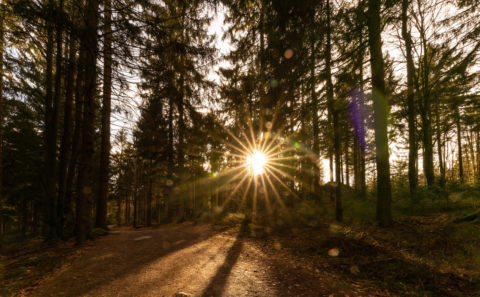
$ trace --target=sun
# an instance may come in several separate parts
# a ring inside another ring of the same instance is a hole
[[[267,162],[267,158],[264,153],[261,152],[255,149],[256,150],[253,150],[252,154],[247,155],[246,160],[246,165],[250,167],[253,175],[254,176],[260,175],[264,173],[264,166],[265,166]]]

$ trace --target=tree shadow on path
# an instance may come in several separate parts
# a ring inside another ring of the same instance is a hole
[[[171,254],[190,247],[206,240],[219,233],[217,230],[199,227],[186,228],[181,225],[176,226],[165,226],[158,229],[145,229],[137,231],[128,230],[119,232],[118,236],[108,236],[85,250],[79,258],[73,259],[73,263],[63,271],[55,275],[53,279],[44,286],[32,292],[31,296],[74,296],[95,295],[95,290],[117,279],[121,279],[130,275],[135,275],[152,263]]]
[[[228,252],[224,262],[218,269],[216,273],[211,280],[208,285],[203,292],[201,296],[203,297],[216,296],[221,296],[225,290],[226,284],[229,276],[241,253],[243,244],[242,236],[242,232],[236,237],[234,244],[230,248]],[[242,225],[242,231],[244,229],[245,221]]]

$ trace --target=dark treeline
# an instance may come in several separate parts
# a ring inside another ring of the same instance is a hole
[[[50,240],[65,239],[75,236],[79,244],[92,236],[95,228],[107,229],[108,224],[141,226],[210,217],[232,211],[249,213],[275,225],[289,219],[289,211],[308,200],[327,208],[333,200],[337,222],[343,219],[342,197],[351,192],[360,200],[376,199],[378,224],[386,227],[392,223],[392,197],[406,197],[413,205],[425,197],[443,197],[448,206],[448,190],[454,187],[478,187],[480,183],[480,110],[478,64],[480,21],[477,1],[375,0],[341,1],[322,0],[286,1],[92,0],[2,0],[0,10],[0,236],[34,237],[40,235]],[[245,167],[246,157],[256,149],[268,155],[264,175],[250,175]],[[224,14],[223,36],[210,35],[209,27],[217,14]],[[223,37],[234,48],[226,54],[220,53],[216,43]],[[219,64],[216,81],[208,77]]]

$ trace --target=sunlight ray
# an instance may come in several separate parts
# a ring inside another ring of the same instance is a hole
[[[267,170],[287,191],[295,197],[295,198],[300,199],[296,193],[295,193],[276,175],[273,171],[269,170],[270,169],[276,169],[272,167],[268,167]]]
[[[263,190],[265,198],[265,203],[267,210],[267,212],[269,220],[271,219],[270,216],[272,212],[271,209],[269,198],[268,189],[266,184],[265,181],[264,175],[261,175],[261,178]]]
[[[295,177],[290,174],[289,173],[284,171],[279,168],[277,168],[273,166],[268,166],[273,170],[274,170],[279,174],[286,177],[287,178],[293,182],[296,182]]]
[[[296,170],[298,170],[298,168],[292,165],[282,163],[271,161],[271,160],[270,158],[268,164],[276,165],[282,167],[291,169]]]
[[[247,109],[248,126],[250,133],[252,144],[252,150],[255,149],[257,149],[256,145],[255,136],[253,128],[253,125],[250,112]]]
[[[210,176],[204,177],[195,181],[184,183],[180,185],[183,186],[190,186],[195,182],[196,184],[203,183],[207,183],[224,176],[234,172],[238,170],[243,168],[245,171],[245,168],[242,164],[241,166],[237,166],[220,172],[215,176]]]
[[[303,156],[299,155],[301,156],[294,156],[278,157],[273,158],[269,157],[268,159],[269,161],[273,161],[290,160],[295,160],[300,159],[305,157]]]
[[[285,213],[289,214],[289,211],[280,195],[277,190],[273,184],[273,183],[268,175],[266,175],[266,179],[270,186],[280,206],[285,212]]]
[[[282,134],[287,124],[285,122],[279,129],[268,145],[262,147],[262,151],[268,151],[269,149],[273,144]]]
[[[237,179],[240,175],[244,174],[245,171],[247,171],[247,168],[244,168],[244,169],[233,176],[221,185],[218,189],[224,189],[228,187],[230,183]],[[246,176],[248,176],[247,173]]]
[[[237,142],[238,143],[245,149],[245,151],[237,149],[239,151],[242,153],[245,153],[246,150],[248,152],[250,149],[246,146],[243,144],[243,142],[228,129],[226,129],[227,133],[234,138]],[[229,143],[232,147],[234,145],[228,142],[226,144],[228,145]]]
[[[252,179],[248,179],[248,182],[247,187],[243,194],[241,202],[239,206],[239,210],[242,211],[242,208],[246,200],[246,196],[248,195],[248,192],[250,188],[252,183]]]
[[[239,126],[240,132],[243,137],[247,143],[248,147],[249,147],[249,151],[253,150],[254,148],[254,141],[253,144],[250,140],[248,135],[247,134],[247,133],[243,127],[244,126]]]
[[[222,208],[226,207],[226,206],[233,196],[238,190],[240,187],[249,176],[249,175],[246,174],[241,180],[241,181],[237,183],[237,184],[230,194],[229,195],[225,200],[223,204],[222,203]]]

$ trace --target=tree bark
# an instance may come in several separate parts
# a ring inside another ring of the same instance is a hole
[[[320,147],[319,130],[318,107],[318,100],[317,95],[315,89],[316,85],[315,72],[315,61],[316,63],[315,54],[316,51],[315,46],[315,35],[312,33],[310,46],[311,50],[310,73],[310,83],[311,101],[312,123],[313,151],[315,159],[313,166],[313,173],[314,178],[313,185],[313,191],[315,195],[319,195],[320,191],[319,184],[320,186]],[[312,14],[312,23],[314,23],[314,14]],[[318,198],[321,199],[321,197]]]
[[[366,150],[365,137],[366,137],[365,118],[365,104],[364,85],[363,64],[365,51],[362,49],[359,54],[358,66],[359,68],[359,78],[360,94],[358,102],[359,106],[358,111],[360,116],[359,127],[358,143],[359,161],[359,179],[360,197],[365,198],[367,193],[366,182],[365,154]],[[360,30],[359,38],[360,44],[363,44],[363,30]]]
[[[461,133],[462,135],[460,116],[459,108],[457,105],[455,113],[456,119],[457,137],[458,157],[459,173],[460,183],[464,184],[464,178],[463,157],[462,144]]]
[[[95,107],[96,85],[96,60],[97,46],[98,0],[87,0],[86,27],[82,40],[85,45],[85,86],[84,115],[82,129],[82,143],[79,162],[77,189],[78,198],[76,206],[77,216],[77,230],[76,238],[78,243],[84,242],[87,237],[90,237],[93,187],[94,182],[93,171],[94,137]]]
[[[65,193],[64,209],[65,223],[65,228],[71,228],[74,224],[73,218],[74,218],[72,209],[73,193],[74,180],[76,175],[82,135],[83,110],[84,100],[84,88],[83,86],[85,77],[84,69],[85,51],[82,45],[79,49],[79,54],[77,66],[75,85],[75,112],[74,123],[75,123],[72,140],[71,157],[68,166]]]
[[[431,120],[431,104],[429,87],[429,53],[425,31],[426,30],[422,19],[420,30],[420,35],[422,40],[423,54],[424,52],[423,61],[423,65],[421,73],[423,76],[422,82],[423,94],[423,103],[421,107],[422,127],[423,134],[424,154],[423,162],[424,172],[427,182],[428,187],[433,186],[435,181],[433,158],[433,152]]]
[[[388,141],[387,121],[388,115],[388,101],[386,94],[384,76],[384,65],[382,53],[381,36],[381,21],[380,12],[381,0],[369,0],[368,5],[368,18],[369,46],[371,59],[372,87],[373,102],[376,154],[377,178],[377,217],[378,223],[382,226],[386,226],[391,225],[392,221],[391,210],[391,192],[390,171]]]
[[[173,179],[174,165],[173,130],[174,129],[173,124],[173,114],[174,104],[173,99],[171,96],[169,99],[168,126],[168,131],[167,154],[167,183],[165,189],[164,194],[166,198],[167,219],[170,220],[174,217],[176,209],[176,204],[174,198],[172,194],[172,187],[174,183]]]
[[[3,112],[4,108],[3,91],[3,79],[4,73],[3,69],[4,59],[4,44],[5,26],[4,21],[5,17],[5,13],[3,5],[3,0],[0,6],[0,210],[4,207],[2,206],[3,196],[3,161],[2,163],[3,157]],[[1,226],[2,220],[0,217],[0,247],[2,246],[3,236],[2,237]]]
[[[111,145],[110,144],[110,125],[111,103],[112,73],[112,31],[111,0],[104,0],[104,57],[103,90],[102,123],[100,162],[100,181],[98,191],[96,213],[95,227],[100,228],[107,229],[107,207],[108,193],[109,171],[109,162]]]
[[[410,33],[407,27],[408,21],[408,17],[407,13],[410,0],[402,0],[402,37],[405,43],[406,60],[407,64],[407,101],[408,123],[408,131],[409,135],[408,137],[409,149],[408,172],[410,196],[415,196],[418,183],[418,176],[416,164],[418,156],[417,150],[416,129],[416,113],[414,97],[414,86],[415,70],[412,53],[412,42]]]
[[[440,171],[440,180],[439,182],[441,187],[445,187],[445,165],[443,161],[442,152],[442,142],[440,124],[439,101],[438,103],[438,99],[435,103],[436,128],[437,147]]]
[[[476,182],[480,184],[480,131],[477,131],[476,134],[476,155],[477,167],[477,171]]]
[[[43,232],[46,237],[51,240],[55,240],[57,237],[56,227],[57,223],[56,212],[56,181],[55,177],[56,161],[56,137],[55,120],[57,117],[55,114],[55,107],[53,95],[53,65],[54,43],[54,18],[53,14],[54,10],[54,4],[52,0],[48,0],[47,5],[48,16],[46,20],[47,34],[46,60],[45,85],[45,129],[44,133],[45,139],[45,194],[43,206],[43,213],[44,219]]]
[[[72,110],[74,87],[74,75],[76,68],[76,44],[73,32],[71,31],[69,45],[69,59],[66,77],[66,90],[64,108],[64,112],[63,133],[61,141],[59,167],[59,178],[58,201],[58,208],[57,212],[60,220],[59,225],[59,233],[63,238],[64,230],[66,212],[65,209],[71,207],[69,199],[68,204],[65,198],[66,198],[66,188],[68,176],[68,167],[72,152],[72,128],[73,124],[72,119]]]
[[[326,5],[327,20],[326,21],[326,36],[325,59],[325,64],[327,92],[327,103],[332,114],[333,121],[335,165],[335,179],[336,185],[335,189],[336,207],[336,220],[340,223],[343,219],[343,213],[341,191],[341,171],[340,160],[341,156],[340,137],[339,112],[336,106],[333,98],[334,94],[331,70],[331,17],[330,0],[327,0]]]

